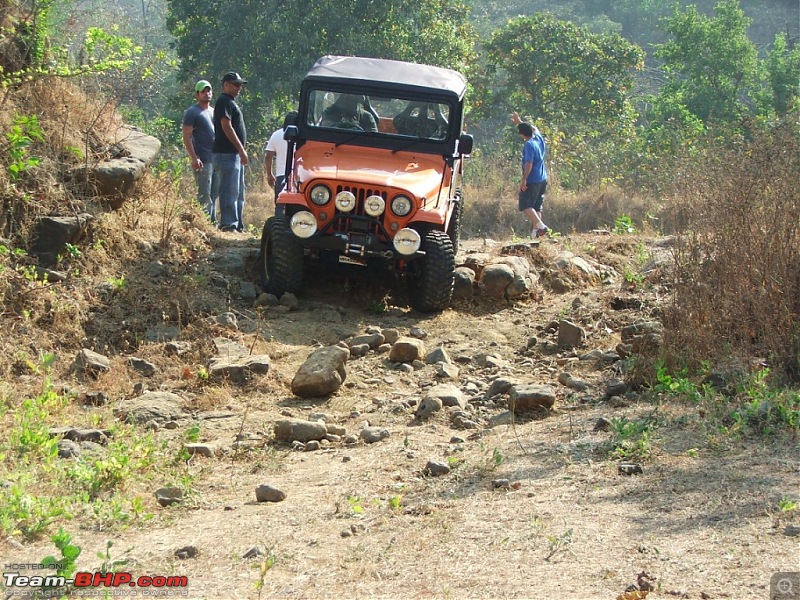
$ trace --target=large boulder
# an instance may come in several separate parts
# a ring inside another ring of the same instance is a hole
[[[123,203],[126,197],[130,195],[135,185],[142,177],[159,152],[161,144],[157,138],[150,136],[131,126],[122,126],[117,131],[111,148],[112,152],[112,158],[102,161],[85,172],[86,181],[95,188],[97,195],[106,198],[111,208],[119,208]]]
[[[294,394],[301,397],[318,397],[328,395],[338,390],[346,378],[345,364],[350,354],[348,350],[339,346],[330,346],[316,349],[301,366],[292,381],[291,388]]]

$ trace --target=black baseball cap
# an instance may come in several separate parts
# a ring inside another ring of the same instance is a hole
[[[228,72],[223,76],[222,81],[223,83],[228,82],[239,84],[244,84],[249,83],[244,79],[236,72]]]

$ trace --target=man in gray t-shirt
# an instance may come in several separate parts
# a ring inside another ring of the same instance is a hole
[[[215,137],[215,132],[213,118],[213,109],[210,105],[212,94],[212,86],[207,80],[199,80],[195,86],[195,94],[196,102],[185,111],[182,121],[183,142],[190,159],[198,189],[197,201],[208,215],[212,223],[216,223],[216,203],[218,195],[219,184],[213,168],[212,159],[212,153]]]

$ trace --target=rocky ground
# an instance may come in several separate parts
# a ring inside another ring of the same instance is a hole
[[[136,575],[187,575],[189,598],[496,598],[619,598],[769,598],[772,573],[798,570],[796,511],[780,512],[778,501],[800,489],[796,439],[718,440],[697,405],[641,390],[629,368],[637,354],[647,355],[660,341],[660,317],[668,302],[669,239],[599,233],[549,238],[538,244],[468,240],[461,252],[457,296],[452,308],[435,315],[417,313],[385,282],[310,271],[307,292],[279,300],[260,295],[254,267],[257,238],[211,233],[191,275],[195,292],[166,310],[162,324],[149,326],[135,344],[125,328],[130,303],[159,306],[152,296],[170,296],[181,283],[169,264],[155,260],[145,264],[124,295],[93,316],[89,341],[108,337],[108,353],[96,343],[75,358],[82,377],[78,396],[170,444],[184,444],[192,485],[155,494],[166,482],[154,477],[146,504],[154,519],[130,527],[73,531],[87,558],[81,569],[93,570],[108,540]],[[79,460],[82,452],[102,452],[103,433],[84,424],[60,423],[64,460]],[[4,561],[38,560],[53,549],[48,540],[23,544],[12,538],[0,542]],[[648,423],[645,436],[631,424]]]

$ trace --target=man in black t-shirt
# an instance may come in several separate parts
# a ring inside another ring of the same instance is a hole
[[[242,112],[235,100],[246,82],[237,72],[228,72],[222,79],[223,93],[216,103],[214,109],[215,139],[213,149],[213,162],[215,171],[219,175],[220,229],[228,232],[245,230],[242,217],[245,191],[244,178],[244,168],[249,162],[245,148],[246,140],[246,130]]]

